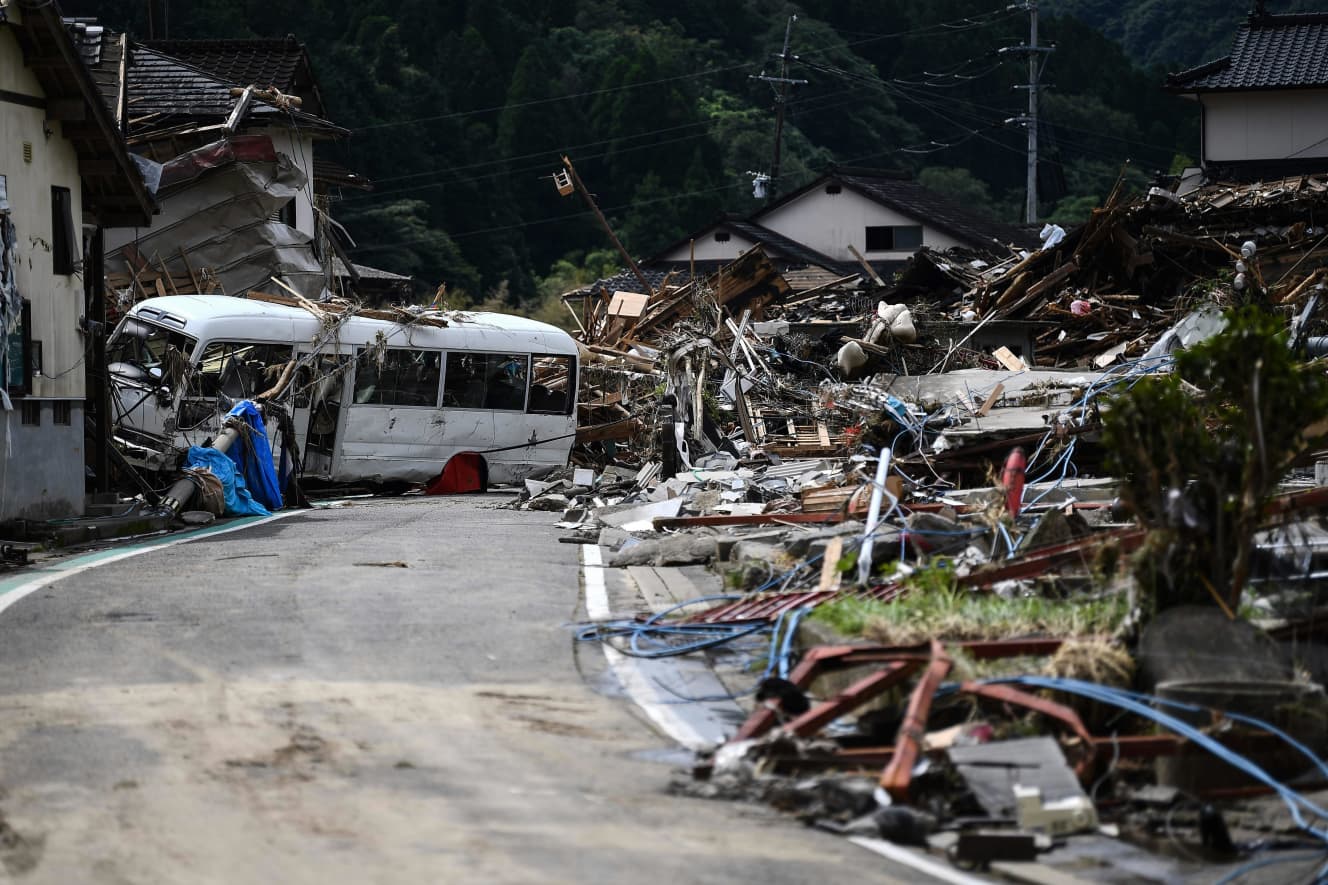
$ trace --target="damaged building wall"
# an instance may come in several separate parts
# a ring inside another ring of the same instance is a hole
[[[150,228],[120,229],[107,232],[107,262],[109,271],[132,274],[139,259],[150,268],[165,267],[172,276],[205,276],[220,282],[220,293],[235,295],[266,284],[275,275],[307,297],[318,298],[326,282],[310,233],[298,229],[300,197],[308,194],[309,180],[290,155],[276,149],[270,136],[234,136],[184,154],[164,165],[158,199],[163,209]],[[281,212],[294,201],[298,227],[292,227],[281,220]],[[306,222],[312,230],[312,216],[306,214]],[[168,290],[157,294],[176,294]]]
[[[11,27],[0,29],[0,82],[9,95],[0,104],[0,140],[8,216],[14,235],[14,279],[19,297],[30,301],[29,321],[32,341],[40,346],[40,372],[27,373],[28,396],[13,399],[13,410],[1,412],[6,423],[7,446],[0,472],[0,519],[63,517],[81,512],[84,492],[82,419],[85,376],[82,366],[84,343],[77,323],[83,311],[83,283],[72,262],[81,260],[83,205],[78,158],[75,149],[62,133],[63,123],[47,120],[45,93],[33,72],[25,66],[21,49]],[[56,236],[52,187],[66,188],[69,224]],[[55,251],[73,231],[73,242],[58,273]],[[24,372],[20,366],[5,379],[7,389],[19,393]]]
[[[314,151],[314,140],[312,134],[305,130],[294,129],[286,126],[274,126],[256,133],[270,138],[277,153],[290,158],[293,164],[302,171],[306,179],[305,183],[297,188],[294,197],[294,227],[311,238],[316,236],[316,228],[313,199],[314,195],[313,173]]]

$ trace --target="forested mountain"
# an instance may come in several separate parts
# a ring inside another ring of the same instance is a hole
[[[1174,72],[1226,55],[1236,28],[1256,4],[1257,0],[1085,0],[1043,0],[1042,8],[1050,14],[1077,18],[1119,42],[1131,59],[1142,66],[1160,66]],[[1264,5],[1269,13],[1287,13],[1326,10],[1328,6],[1323,0],[1270,0]]]
[[[515,305],[617,265],[602,234],[576,198],[560,198],[548,177],[567,152],[630,249],[645,255],[726,211],[754,211],[749,171],[769,171],[774,127],[772,87],[752,75],[775,72],[789,14],[800,15],[792,29],[790,77],[806,80],[789,98],[780,191],[796,188],[832,162],[903,169],[1009,221],[1021,219],[1026,131],[1014,121],[1026,101],[1027,62],[1000,49],[1027,40],[1027,14],[992,0],[733,0],[195,0],[61,1],[66,14],[95,15],[110,26],[148,37],[150,8],[158,37],[280,37],[292,32],[307,43],[333,120],[356,131],[336,159],[376,181],[373,193],[350,195],[333,210],[359,240],[355,258],[481,298],[498,296]],[[1079,20],[1043,13],[1040,38],[1058,45],[1045,68],[1042,186],[1044,216],[1074,221],[1106,194],[1126,159],[1136,186],[1196,155],[1197,119],[1193,104],[1160,92],[1163,70],[1136,68],[1118,45]],[[1083,13],[1101,16],[1105,5],[1082,0]]]

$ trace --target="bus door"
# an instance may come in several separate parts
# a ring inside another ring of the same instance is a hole
[[[342,406],[349,381],[350,355],[320,353],[299,369],[294,382],[293,421],[304,474],[311,477],[330,478],[333,472],[338,442],[343,426]],[[298,358],[303,359],[309,354],[307,350],[299,354]]]

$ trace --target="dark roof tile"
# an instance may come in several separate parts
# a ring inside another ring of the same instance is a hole
[[[225,80],[244,86],[275,87],[284,93],[300,96],[306,103],[304,110],[314,114],[325,113],[313,77],[310,61],[305,48],[292,34],[282,39],[260,39],[238,40],[216,39],[194,40],[146,40],[143,45]]]
[[[1230,55],[1182,72],[1169,75],[1166,84],[1168,90],[1182,93],[1320,87],[1328,85],[1328,12],[1288,15],[1252,15],[1237,31]]]
[[[134,119],[154,115],[149,125],[158,126],[162,119],[176,118],[199,119],[223,119],[230,114],[237,100],[230,91],[241,84],[223,78],[154,49],[136,45],[131,48],[131,63],[128,68],[129,118]],[[310,114],[299,111],[286,112],[262,101],[254,101],[249,112],[249,119],[269,117],[282,120],[294,119],[299,126],[335,129],[332,125]]]

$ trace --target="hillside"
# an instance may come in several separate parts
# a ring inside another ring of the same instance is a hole
[[[357,131],[334,158],[376,181],[374,193],[350,195],[333,210],[357,237],[356,260],[417,275],[429,290],[442,280],[473,298],[499,297],[513,306],[590,276],[612,263],[603,234],[574,199],[560,199],[547,177],[568,152],[629,248],[643,255],[726,211],[754,210],[749,171],[769,170],[774,126],[772,87],[753,79],[780,49],[790,11],[801,13],[792,30],[792,77],[807,80],[789,98],[781,191],[797,187],[832,162],[903,169],[1006,220],[1018,220],[1023,200],[1025,133],[1018,123],[1027,64],[998,50],[1025,40],[1028,19],[1016,10],[972,0],[870,2],[743,0],[722,4],[692,0],[451,0],[205,0],[166,7],[156,0],[152,27],[173,37],[280,37],[291,32],[307,43],[334,121]],[[1076,19],[1043,16],[1042,38],[1059,44],[1046,69],[1041,173],[1044,216],[1073,221],[1104,196],[1128,158],[1136,186],[1195,154],[1197,134],[1194,106],[1159,91],[1160,73],[1137,68],[1116,44]],[[66,14],[98,15],[104,23],[146,37],[148,5],[139,0],[63,1]]]
[[[1049,14],[1074,17],[1120,43],[1130,58],[1142,67],[1160,67],[1169,71],[1179,71],[1225,55],[1229,50],[1233,33],[1255,4],[1249,0],[1186,0],[1182,4],[1171,0],[1044,0],[1042,6]],[[1287,13],[1328,9],[1322,0],[1272,0],[1267,5],[1268,12]]]

